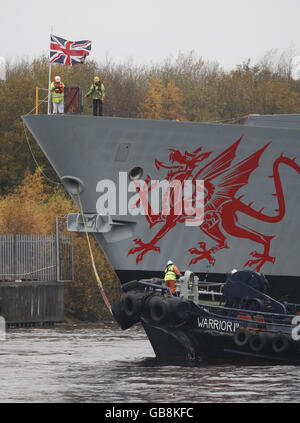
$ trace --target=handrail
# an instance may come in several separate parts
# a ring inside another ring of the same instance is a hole
[[[218,283],[210,282],[212,283],[208,282],[203,282],[199,281],[198,284],[198,286],[208,287],[217,286],[224,286],[227,284],[225,283]]]
[[[241,309],[236,309],[222,306],[210,305],[206,305],[205,303],[205,307],[209,308],[213,308],[222,310],[233,311],[239,313],[244,313],[252,315],[255,314],[263,315],[267,317],[269,316],[272,317],[280,317],[291,318],[295,317],[295,315],[283,314],[271,313],[262,311],[258,311]]]

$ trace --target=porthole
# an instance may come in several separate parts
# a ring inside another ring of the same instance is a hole
[[[130,180],[133,181],[137,180],[142,178],[143,174],[143,169],[141,167],[137,166],[130,170],[128,174]]]

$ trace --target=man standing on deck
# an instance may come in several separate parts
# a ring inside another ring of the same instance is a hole
[[[64,85],[60,76],[55,76],[54,78],[54,82],[51,83],[50,87],[50,91],[52,95],[53,113],[54,114],[64,114],[64,91],[65,85]]]
[[[165,275],[164,279],[167,286],[168,287],[171,289],[172,294],[174,294],[176,290],[176,284],[175,286],[176,278],[176,273],[178,276],[182,276],[178,269],[171,260],[169,260],[166,267],[165,271]]]
[[[93,115],[96,116],[99,108],[99,116],[103,116],[103,104],[105,96],[105,88],[103,84],[100,80],[97,76],[94,78],[94,82],[85,96],[86,97],[87,97],[92,94],[93,102]]]

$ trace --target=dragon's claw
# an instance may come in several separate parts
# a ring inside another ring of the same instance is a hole
[[[249,254],[250,256],[256,258],[260,258],[261,256],[262,255],[255,250]]]
[[[190,254],[200,254],[199,250],[195,248],[190,248],[192,249],[189,249]]]
[[[248,260],[245,264],[244,267],[249,267],[256,266],[254,269],[254,271],[259,272],[264,265],[265,264],[268,262],[274,264],[276,259],[275,257],[272,257],[265,253],[260,253],[256,251],[254,251],[250,253],[250,256],[256,258],[256,260],[252,259]]]
[[[143,260],[143,258],[144,254],[142,253],[141,253],[137,256],[136,261],[137,265],[139,262]]]
[[[150,251],[160,252],[160,247],[155,245],[152,243],[144,243],[141,239],[137,238],[132,241],[138,246],[129,250],[128,255],[133,255],[139,252],[139,253],[136,258],[136,262],[137,264],[143,260],[145,254]]]
[[[200,257],[194,258],[190,261],[189,265],[196,264],[198,264],[196,263],[202,259],[201,255]]]
[[[215,265],[216,261],[214,257],[211,255],[216,251],[213,248],[208,250],[206,247],[206,243],[202,242],[198,243],[200,249],[194,248],[189,249],[190,254],[194,254],[199,256],[194,258],[190,261],[189,265],[195,264],[199,261],[205,259],[213,266]]]
[[[128,255],[128,256],[136,253],[140,251],[144,248],[144,244],[145,245],[141,239],[137,238],[138,239],[134,239],[133,242],[137,245],[139,245],[139,247],[136,247],[129,250]]]

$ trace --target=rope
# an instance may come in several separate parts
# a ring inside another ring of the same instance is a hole
[[[85,218],[81,201],[78,185],[77,186],[77,194],[80,208],[80,212],[83,220],[85,232],[89,249],[90,255],[91,260],[94,273],[100,292],[105,303],[111,314],[113,315],[110,303],[105,293],[101,280],[97,271],[91,246],[88,232],[87,230]]]
[[[27,143],[32,157],[38,169],[39,168],[41,170],[41,174],[50,182],[57,185],[61,185],[61,183],[59,182],[54,181],[47,176],[43,171],[42,168],[37,161],[37,160],[34,154],[30,144],[28,136],[26,131],[26,127],[23,121],[23,125],[26,141]]]
[[[23,125],[26,141],[28,146],[32,157],[38,169],[39,168],[41,171],[41,173],[44,177],[46,179],[53,184],[58,185],[62,185],[60,184],[62,183],[51,180],[43,171],[42,168],[37,161],[37,160],[34,154],[31,146],[29,140],[26,130],[26,126],[25,125],[23,121]],[[43,103],[44,102],[48,101],[48,94],[45,98],[39,101],[39,105]],[[33,109],[26,114],[26,116],[31,114],[36,108],[35,106]],[[49,90],[42,88],[38,88],[42,90],[48,91]]]
[[[39,101],[38,105],[42,104],[42,103],[46,102],[46,98],[48,102],[48,94],[47,97],[46,97],[43,99]],[[36,105],[32,110],[27,113],[26,116],[30,114],[35,110],[36,110]]]

